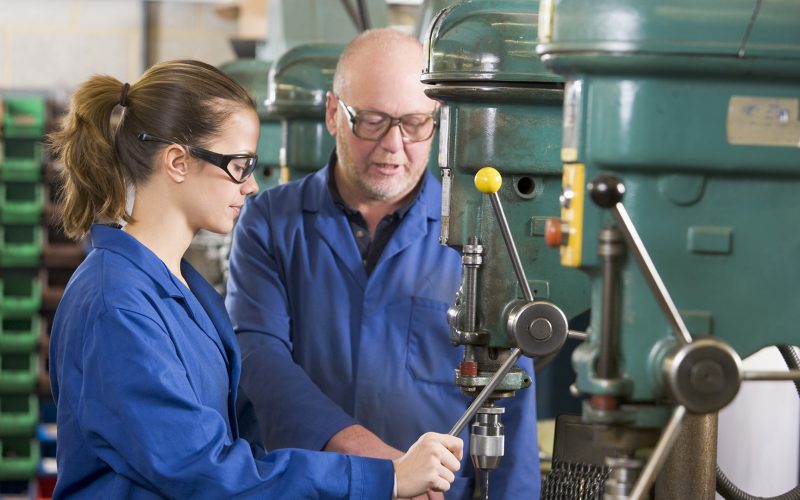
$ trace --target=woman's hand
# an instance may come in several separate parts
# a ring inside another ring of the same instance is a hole
[[[460,462],[463,452],[463,441],[459,438],[449,435],[433,433],[426,433],[415,442],[403,456],[393,461],[397,482],[397,496],[401,498],[413,497],[431,490],[440,492],[449,490],[451,484],[455,478],[454,472],[460,470]]]

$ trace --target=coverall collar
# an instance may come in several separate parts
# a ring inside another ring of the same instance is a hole
[[[173,298],[186,298],[176,282],[177,278],[173,276],[164,263],[149,249],[132,236],[117,227],[100,224],[94,224],[91,228],[91,242],[93,248],[106,249],[123,256],[149,276],[169,296]]]
[[[361,258],[360,252],[353,237],[343,238],[343,235],[349,235],[351,231],[347,217],[335,203],[328,187],[329,177],[332,173],[330,163],[322,169],[301,180],[304,212],[317,214],[314,224],[316,229],[358,284],[365,290],[370,279],[380,274],[382,264],[426,236],[432,221],[440,220],[441,201],[437,189],[439,185],[427,169],[423,175],[427,176],[422,185],[416,199],[412,201],[398,228],[385,247],[372,273],[368,275]],[[331,157],[331,161],[336,161],[335,150]]]
[[[335,148],[331,154],[327,165],[322,169],[311,175],[315,177],[309,186],[304,192],[303,201],[303,210],[309,212],[318,212],[327,206],[334,206],[331,196],[328,189],[333,168],[338,160]],[[415,199],[410,202],[403,210],[408,211],[418,204],[423,204],[422,208],[428,220],[441,220],[441,203],[436,197],[438,193],[431,191],[439,188],[439,183],[431,182],[435,178],[427,169],[423,174],[422,184]]]

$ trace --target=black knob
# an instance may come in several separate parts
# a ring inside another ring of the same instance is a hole
[[[588,184],[587,188],[593,201],[599,206],[603,208],[611,208],[617,203],[621,201],[625,191],[625,186],[614,176],[603,175],[596,178]]]

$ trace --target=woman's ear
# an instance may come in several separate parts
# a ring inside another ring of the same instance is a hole
[[[176,144],[172,144],[165,148],[161,155],[162,165],[167,175],[176,183],[182,183],[189,171],[188,158],[188,153],[185,147]]]

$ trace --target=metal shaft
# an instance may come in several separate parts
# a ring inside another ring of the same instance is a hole
[[[681,430],[681,422],[687,413],[686,407],[682,405],[677,405],[673,411],[672,415],[659,440],[652,454],[638,479],[631,495],[631,500],[640,500],[644,498],[651,487],[657,474],[666,460]]]
[[[660,472],[655,482],[655,498],[659,500],[713,500],[715,496],[717,453],[717,413],[712,413],[699,415],[688,413],[684,419],[679,436]]]
[[[476,269],[473,267],[464,266],[464,287],[465,305],[464,330],[467,332],[474,332],[476,327],[476,318],[477,288]]]
[[[675,336],[680,343],[685,344],[691,343],[692,339],[670,295],[650,257],[623,204],[619,202],[613,206],[612,212],[621,226],[623,234],[638,263],[641,270],[658,303],[671,325]]]
[[[622,243],[619,229],[613,225],[602,229],[598,236],[598,253],[602,259],[603,264],[602,268],[603,272],[600,335],[599,353],[597,363],[597,376],[603,379],[610,379],[618,377],[618,368],[616,350],[618,330],[618,322],[619,298],[618,260],[622,252]]]
[[[510,353],[510,355],[493,376],[489,382],[473,401],[462,416],[459,419],[450,431],[448,435],[458,436],[467,424],[474,416],[477,411],[491,394],[503,378],[514,365],[521,356],[522,352],[519,348],[514,348]]]
[[[489,500],[489,470],[478,469],[477,472],[479,478],[480,486],[480,494],[479,498],[482,500]]]
[[[514,268],[519,284],[522,289],[525,299],[530,302],[535,299],[531,291],[530,286],[524,272],[519,255],[509,228],[507,220],[497,193],[496,192],[489,195],[497,219],[500,226],[502,235],[505,243]]]
[[[568,333],[568,338],[580,341],[586,341],[588,338],[588,334],[585,332],[577,331],[573,330],[569,330]]]
[[[800,370],[778,371],[745,370],[742,374],[742,379],[748,381],[781,381],[800,380]]]
[[[464,287],[463,285],[465,307],[464,312],[464,330],[467,332],[475,332],[477,321],[477,277],[478,269],[482,262],[481,253],[482,249],[478,244],[478,238],[475,236],[470,236],[467,244],[463,250],[462,263],[464,279],[463,277]]]

